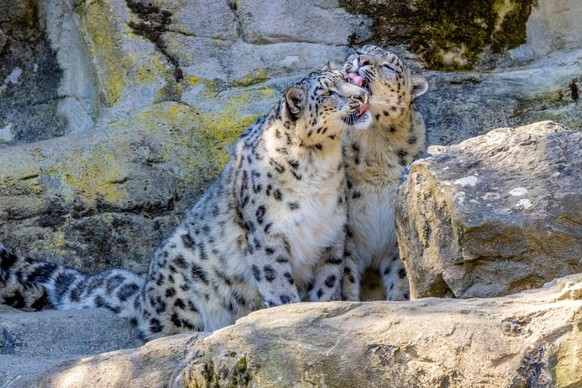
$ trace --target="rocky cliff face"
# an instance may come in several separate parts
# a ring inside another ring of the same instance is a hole
[[[47,0],[39,2],[0,1],[0,7],[12,10],[2,29],[4,40],[2,61],[4,82],[2,102],[8,109],[0,109],[0,193],[0,237],[5,243],[41,258],[57,260],[95,272],[117,264],[143,272],[156,246],[161,242],[220,169],[226,157],[226,146],[258,117],[268,111],[288,84],[330,60],[343,61],[348,53],[348,39],[356,30],[363,40],[368,37],[368,18],[351,14],[331,2],[244,2],[208,1],[148,2],[117,0],[84,2]],[[40,116],[35,99],[42,99],[51,110]],[[40,42],[35,46],[28,43],[32,34]],[[19,106],[27,106],[34,111],[21,112]],[[48,90],[38,93],[37,84]],[[42,65],[49,61],[55,69]]]
[[[117,0],[0,0],[0,179],[0,241],[34,257],[59,261],[93,273],[116,265],[143,273],[155,249],[221,169],[228,144],[276,101],[286,86],[330,60],[341,63],[353,47],[372,41],[395,51],[430,81],[430,91],[416,103],[427,124],[430,144],[450,147],[432,148],[433,156],[414,164],[401,192],[399,233],[415,296],[496,296],[538,286],[556,277],[580,271],[579,212],[575,205],[581,191],[577,129],[582,129],[582,103],[578,102],[582,83],[582,5],[576,0],[499,0],[456,2],[425,0],[380,2],[361,0],[274,1],[187,0],[165,1]],[[108,365],[108,355],[70,364],[37,381],[74,385],[86,370],[100,376],[145,362],[140,357],[162,360],[147,378],[161,386],[171,380],[202,386],[228,382],[237,385],[280,384],[275,378],[283,365],[293,365],[284,378],[299,385],[337,385],[351,376],[414,384],[529,386],[535,381],[563,387],[579,384],[576,343],[579,312],[577,287],[564,285],[568,302],[549,302],[547,291],[522,297],[476,302],[430,300],[408,304],[297,306],[260,312],[220,335],[171,338],[125,354],[134,361]],[[46,322],[46,332],[60,331],[56,321],[97,322],[128,334],[129,328],[103,312],[25,316],[3,312],[0,364],[7,365],[1,379],[17,385],[29,378],[33,372],[11,366],[31,362],[38,372],[63,360],[135,345],[132,334],[96,345],[110,334],[77,340],[71,348],[48,360],[47,343],[24,334],[34,330],[27,320]],[[276,344],[224,351],[227,342],[241,333],[241,343],[260,343],[261,337],[293,344],[298,334],[307,347],[296,354],[321,353],[346,366],[344,374],[329,374],[326,361],[282,357]],[[338,339],[340,321],[363,341],[334,345],[325,334],[332,325]],[[450,333],[461,333],[457,348],[435,353]],[[141,374],[119,375],[103,385],[122,385]],[[416,318],[442,323],[446,329],[431,334],[434,324],[414,324]],[[260,322],[290,319],[275,331],[264,328]],[[503,310],[504,304],[525,301],[524,311]],[[372,322],[380,328],[367,338],[365,326]],[[541,321],[565,307],[546,328]],[[451,314],[467,324],[446,325]],[[514,129],[540,120],[552,120],[562,125],[545,123]],[[500,334],[488,343],[486,328]],[[274,355],[266,359],[255,358],[254,351]],[[489,368],[481,381],[476,368]],[[317,323],[329,319],[337,323],[320,327]],[[506,128],[469,140],[500,126]]]
[[[44,0],[40,2],[1,0],[0,7],[9,11],[0,21],[0,78],[3,97],[0,102],[0,195],[0,238],[9,245],[40,258],[59,260],[95,272],[116,264],[143,271],[155,248],[221,168],[226,154],[225,148],[242,130],[270,108],[286,85],[331,60],[342,63],[352,46],[374,41],[398,52],[431,81],[430,92],[417,103],[426,120],[431,144],[452,144],[497,127],[519,125],[548,118],[573,128],[582,128],[580,109],[575,102],[574,88],[580,83],[582,68],[577,18],[582,12],[574,1],[556,0],[553,7],[519,0],[472,2],[467,9],[451,5],[436,7],[433,0],[397,1],[384,5],[363,1],[269,1],[205,1],[144,2],[135,0],[66,1]],[[469,72],[442,72],[443,69],[474,69]]]

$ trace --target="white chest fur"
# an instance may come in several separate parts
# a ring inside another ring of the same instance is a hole
[[[344,228],[347,218],[347,210],[344,202],[339,201],[344,189],[344,171],[336,169],[341,157],[338,155],[336,167],[332,169],[315,171],[306,168],[302,173],[310,178],[287,184],[283,201],[272,209],[274,217],[278,220],[276,228],[273,232],[285,235],[289,244],[294,278],[299,284],[307,282],[309,278],[313,273],[313,267],[326,247],[332,246],[344,232]]]
[[[350,202],[349,214],[349,223],[354,235],[355,247],[360,258],[364,259],[363,268],[376,264],[380,260],[388,256],[393,249],[396,243],[394,203],[396,192],[394,186],[378,186],[364,183],[358,186],[361,196],[358,201],[354,201]]]

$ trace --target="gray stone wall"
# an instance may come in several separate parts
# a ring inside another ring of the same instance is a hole
[[[582,51],[577,20],[582,8],[576,1],[556,0],[548,2],[506,1],[467,2],[466,7],[436,8],[433,0],[395,1],[381,5],[368,1],[171,1],[104,0],[94,1],[64,0],[24,1],[0,0],[0,8],[8,11],[0,17],[0,241],[36,257],[57,260],[95,272],[116,265],[144,271],[153,251],[219,171],[226,155],[226,147],[242,130],[271,107],[287,85],[331,60],[341,63],[354,46],[372,42],[399,52],[412,67],[430,80],[430,91],[416,103],[426,119],[431,144],[453,144],[497,127],[516,126],[550,118],[573,129],[582,128],[582,107],[576,103],[573,88],[582,84]],[[482,36],[480,46],[466,39]]]
[[[286,86],[330,60],[341,63],[354,46],[373,42],[395,51],[431,82],[429,92],[416,102],[427,123],[430,144],[449,146],[499,127],[513,127],[551,119],[571,129],[545,122],[517,130],[507,128],[451,147],[432,147],[435,156],[415,164],[401,193],[399,236],[415,296],[495,296],[538,286],[553,277],[579,271],[579,131],[582,127],[582,104],[578,99],[582,78],[582,4],[577,0],[500,0],[449,2],[430,0],[361,1],[151,0],[0,0],[0,241],[38,259],[56,260],[92,273],[116,266],[144,272],[153,252],[217,174],[226,158],[226,147],[250,124],[272,106]],[[541,289],[501,298],[480,300],[427,299],[402,303],[302,304],[260,311],[213,335],[185,335],[155,341],[140,348],[81,359],[85,355],[138,345],[129,324],[104,310],[27,313],[1,308],[0,383],[8,386],[55,385],[61,386],[168,385],[345,385],[346,381],[453,386],[580,386],[580,276],[574,275]],[[433,189],[433,202],[421,197]]]

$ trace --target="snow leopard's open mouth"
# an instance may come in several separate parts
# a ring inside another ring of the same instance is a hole
[[[367,82],[365,78],[361,76],[356,72],[350,72],[346,74],[350,83],[361,88],[365,89],[367,93],[366,93],[360,98],[362,105],[357,109],[356,116],[358,117],[362,116],[369,108],[368,100],[369,96],[369,90],[367,87]]]
[[[371,93],[369,86],[368,81],[364,76],[362,76],[357,72],[348,72],[347,77],[350,83],[354,85],[362,88],[366,90],[367,92],[365,99],[363,102],[363,104],[358,111],[357,115],[360,116],[366,111],[368,110],[369,106],[368,101],[368,97]]]
[[[350,83],[352,84],[363,88],[370,92],[367,79],[359,74],[358,72],[350,72],[346,74],[348,78]]]
[[[343,121],[347,124],[351,126],[355,126],[359,124],[363,124],[367,122],[371,116],[366,112],[365,112],[360,115],[356,114],[352,114],[344,118]]]

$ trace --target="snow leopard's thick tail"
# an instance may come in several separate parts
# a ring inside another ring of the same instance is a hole
[[[136,274],[125,270],[110,270],[91,276],[55,263],[38,261],[27,257],[20,256],[9,250],[0,243],[0,302],[20,309],[36,311],[47,308],[54,308],[60,310],[89,308],[94,307],[105,307],[124,317],[135,318],[140,305],[138,297],[143,287],[145,280]]]
[[[15,253],[8,250],[0,242],[0,302],[23,310],[34,311],[52,307],[45,289],[42,285],[27,281],[33,273],[36,277],[41,274],[36,272],[36,267],[30,261],[30,259],[18,257]]]

